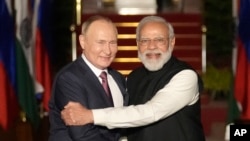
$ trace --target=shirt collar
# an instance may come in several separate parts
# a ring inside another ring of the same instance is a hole
[[[90,62],[89,61],[83,53],[81,57],[82,57],[82,58],[94,73],[98,78],[99,76],[100,75],[102,71],[106,71],[107,75],[108,73],[107,69],[102,70],[97,68],[98,67],[96,67]]]

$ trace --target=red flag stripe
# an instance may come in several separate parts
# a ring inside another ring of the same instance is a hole
[[[7,127],[8,118],[7,107],[7,90],[6,75],[5,71],[3,67],[3,65],[0,61],[0,87],[1,85],[0,94],[0,109],[2,117],[1,115],[0,118],[0,125],[2,125],[3,129],[5,129],[6,131]]]
[[[1,85],[0,94],[0,110],[1,114],[0,119],[0,124],[5,131],[9,129],[14,123],[14,122],[18,117],[18,111],[19,111],[17,99],[14,93],[14,90],[10,83],[9,78],[8,80],[6,72],[1,61],[0,62],[0,87]]]
[[[50,100],[51,82],[51,77],[50,66],[49,57],[45,47],[44,46],[39,28],[36,31],[36,53],[35,51],[36,57],[36,64],[35,62],[36,68],[36,78],[39,83],[43,86],[44,90],[42,100],[43,104],[43,108],[47,111],[49,110],[48,106],[49,98]]]

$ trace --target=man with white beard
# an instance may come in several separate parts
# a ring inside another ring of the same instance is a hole
[[[172,25],[159,16],[147,16],[141,20],[136,30],[138,51],[138,55],[144,66],[143,66],[132,71],[127,78],[127,90],[130,96],[129,101],[129,106],[116,108],[94,109],[91,110],[87,109],[78,103],[70,102],[61,113],[63,119],[68,126],[81,125],[92,123],[96,125],[105,126],[111,129],[116,128],[128,128],[127,136],[129,141],[205,141],[202,124],[201,125],[200,102],[200,94],[203,87],[202,81],[196,72],[188,65],[184,62],[179,60],[172,55],[175,43],[174,31]]]

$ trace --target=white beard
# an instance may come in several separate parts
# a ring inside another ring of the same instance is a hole
[[[150,51],[148,50],[143,53],[143,54],[138,51],[138,57],[142,62],[145,67],[150,71],[157,71],[161,69],[164,65],[170,58],[172,54],[172,49],[169,47],[168,51],[166,52],[165,53],[160,50],[157,49],[157,50]],[[148,59],[146,55],[148,53],[153,53],[162,54],[160,55],[161,57],[157,59],[152,58],[154,59]]]

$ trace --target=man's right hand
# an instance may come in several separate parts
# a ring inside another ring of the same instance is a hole
[[[61,112],[61,117],[64,121],[66,125],[71,125],[75,126],[84,125],[89,123],[93,123],[93,116],[92,111],[86,108],[82,105],[80,103],[74,102],[69,102],[64,108]]]

